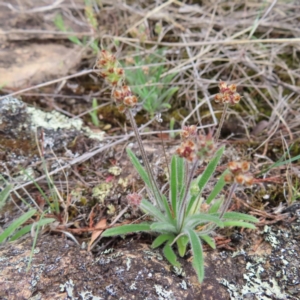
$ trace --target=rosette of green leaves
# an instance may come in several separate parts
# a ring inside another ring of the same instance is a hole
[[[163,110],[169,109],[171,106],[169,103],[173,95],[177,92],[179,88],[175,86],[169,86],[177,73],[172,73],[162,77],[162,74],[168,71],[168,68],[164,65],[163,53],[164,49],[160,49],[144,58],[140,55],[135,56],[134,63],[135,68],[131,69],[125,69],[127,83],[131,86],[133,93],[143,100],[143,107],[150,115],[152,117],[157,113]],[[147,66],[147,71],[143,68]]]
[[[165,257],[173,266],[180,267],[180,264],[177,259],[177,255],[173,248],[176,242],[179,256],[183,257],[186,253],[188,244],[190,244],[193,255],[193,259],[192,263],[200,282],[204,280],[204,264],[202,244],[203,241],[215,249],[215,244],[214,239],[210,237],[210,233],[217,227],[237,226],[255,229],[254,223],[258,221],[255,217],[245,214],[233,212],[227,212],[221,218],[219,213],[225,200],[216,198],[222,190],[225,184],[224,178],[225,172],[221,175],[209,194],[205,201],[202,196],[204,189],[214,173],[224,151],[224,147],[220,147],[208,164],[203,173],[194,180],[191,180],[194,174],[188,173],[186,171],[185,161],[176,155],[172,157],[170,169],[170,188],[168,198],[162,193],[157,198],[157,191],[153,190],[149,175],[131,150],[127,149],[127,152],[133,164],[148,188],[148,191],[152,192],[152,196],[156,195],[159,206],[156,206],[147,199],[142,199],[140,206],[141,210],[145,212],[152,217],[153,222],[145,223],[124,225],[108,229],[101,235],[105,237],[119,235],[141,231],[158,233],[158,235],[152,244],[153,249],[163,245],[163,252]],[[207,209],[201,212],[201,206],[204,202]]]

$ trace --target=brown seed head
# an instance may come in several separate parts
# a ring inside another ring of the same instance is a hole
[[[244,175],[244,184],[248,186],[252,186],[254,184],[254,180],[253,176],[249,175]]]
[[[230,173],[228,173],[224,175],[224,181],[227,183],[232,183],[233,181],[233,175]]]
[[[244,175],[242,174],[240,174],[234,177],[234,181],[239,184],[244,184],[245,180]]]
[[[187,139],[188,138],[196,135],[197,131],[197,126],[193,125],[189,126],[184,126],[182,132],[181,131],[181,136],[183,139]]]
[[[222,81],[220,81],[219,86],[220,92],[223,93],[227,91],[228,87],[226,82]]]
[[[228,89],[231,91],[229,92],[235,93],[237,88],[238,87],[234,84],[232,84],[228,86]]]
[[[216,94],[214,97],[215,102],[218,103],[222,101],[223,97],[223,95],[219,93],[220,94]]]
[[[130,107],[134,107],[137,103],[138,99],[137,101],[137,97],[133,95],[134,96],[128,96],[124,98],[123,103],[125,105]]]
[[[239,102],[241,98],[240,94],[236,93],[235,92],[232,96],[232,102],[231,100],[232,104],[236,104],[239,103]]]

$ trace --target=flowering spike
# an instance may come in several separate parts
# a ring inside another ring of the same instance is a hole
[[[234,84],[232,84],[228,86],[226,82],[222,81],[220,81],[219,85],[219,89],[220,93],[216,94],[214,97],[214,99],[216,103],[231,104],[238,104],[241,98],[240,94],[236,92],[237,88],[238,87]]]
[[[228,168],[230,172],[231,173],[226,174],[224,178],[225,182],[230,183],[233,181],[239,184],[250,186],[254,183],[254,179],[252,175],[246,173],[249,171],[250,167],[250,163],[246,161],[241,162],[237,162],[233,161],[228,163]]]

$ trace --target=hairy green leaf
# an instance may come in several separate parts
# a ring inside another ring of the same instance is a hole
[[[216,247],[214,239],[212,238],[208,235],[203,235],[199,234],[200,238],[204,240],[211,248],[216,249]]]
[[[163,249],[163,253],[165,257],[173,266],[180,267],[180,263],[177,261],[177,257],[174,251],[170,245],[169,244],[169,243],[165,245]]]
[[[176,235],[170,234],[160,234],[153,242],[151,246],[151,247],[155,249],[156,248],[163,244],[167,241],[170,241],[170,243],[174,240],[175,236]]]
[[[130,233],[141,232],[139,231],[144,231],[146,232],[151,230],[150,227],[151,223],[141,223],[139,224],[133,224],[123,225],[107,229],[101,234],[101,236],[106,237],[118,235],[122,235]]]
[[[213,174],[216,168],[225,149],[224,145],[223,147],[219,148],[215,155],[208,164],[201,176],[199,176],[197,180],[199,189],[200,189],[199,196],[200,196],[207,183]],[[190,199],[187,210],[187,215],[191,213],[190,212],[193,206],[195,200],[198,199],[198,196],[195,196]]]
[[[167,220],[169,219],[156,207],[150,202],[148,200],[144,199],[142,199],[140,206],[141,209],[150,215],[157,220],[162,222],[166,222],[170,221],[171,223],[171,220]]]
[[[222,228],[223,226],[223,221],[217,216],[209,214],[202,213],[198,213],[190,216],[187,216],[185,222],[184,227],[186,228],[190,228],[192,229],[199,225],[211,222],[215,223],[217,225]]]
[[[208,212],[208,213],[213,214],[217,213],[220,207],[224,201],[224,199],[219,199],[215,201],[211,206]]]
[[[220,192],[221,192],[224,187],[226,183],[224,179],[224,177],[227,172],[227,169],[225,172],[224,171],[215,185],[213,189],[209,195],[206,200],[206,203],[209,204],[211,203],[213,199],[215,199]]]
[[[150,227],[152,231],[155,231],[163,233],[176,233],[176,229],[174,225],[167,222],[153,222]]]
[[[198,187],[199,185],[200,190],[203,190],[205,187],[207,183],[215,171],[216,168],[225,149],[225,147],[223,146],[216,151],[215,155],[210,161],[205,170],[202,174],[198,182]]]
[[[179,254],[182,258],[185,255],[187,247],[189,240],[188,236],[184,235],[178,238],[176,242],[177,244]]]
[[[253,224],[241,221],[224,221],[223,224],[224,222],[224,227],[242,227],[252,229],[256,229],[255,225],[253,225]]]
[[[138,159],[134,153],[128,148],[126,148],[127,153],[132,163],[146,185],[152,190],[152,187],[149,176],[146,171],[144,167],[143,167]],[[155,194],[153,190],[152,192]]]
[[[182,200],[183,193],[184,189],[184,176],[185,178],[184,160],[177,155],[173,155],[172,158],[171,162],[170,179],[170,193],[171,203],[175,218],[177,215],[177,210]]]
[[[204,264],[203,251],[201,241],[197,234],[194,230],[188,228],[184,231],[188,234],[191,247],[193,254],[193,259],[192,263],[198,277],[199,282],[202,283],[202,282],[204,278]]]
[[[237,212],[226,212],[223,217],[226,221],[227,219],[234,220],[241,220],[255,223],[259,221],[257,218],[251,215],[246,214]]]

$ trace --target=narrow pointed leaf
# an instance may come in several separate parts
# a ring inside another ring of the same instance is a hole
[[[170,243],[174,240],[175,236],[176,235],[170,234],[160,234],[153,242],[151,246],[152,248],[156,248],[160,246],[167,241],[170,241]]]
[[[171,162],[170,175],[170,196],[172,208],[175,216],[177,215],[177,209],[176,205],[177,201],[177,160],[175,154],[172,158]]]
[[[8,185],[1,191],[0,196],[0,208],[4,206],[5,202],[8,197],[10,193],[10,191],[12,187],[12,185]]]
[[[175,218],[177,215],[177,210],[182,200],[182,197],[184,193],[185,188],[184,183],[185,172],[184,167],[184,160],[178,156],[177,155],[173,155],[171,163],[170,186],[170,193],[171,203]]]
[[[169,220],[173,220],[173,214],[172,214],[170,206],[168,201],[165,195],[161,195],[163,203],[163,206],[167,215]]]
[[[241,220],[255,223],[259,221],[257,218],[251,215],[241,213],[237,212],[226,212],[223,217],[224,219],[237,220]]]
[[[213,201],[212,200],[216,198],[217,196],[223,189],[226,184],[224,177],[227,172],[227,170],[224,172],[223,172],[213,189],[209,195],[206,200],[206,203],[209,204]]]
[[[193,205],[197,198],[201,196],[201,194],[207,183],[215,171],[216,168],[224,151],[225,147],[224,146],[220,148],[219,148],[215,155],[212,159],[208,164],[203,173],[198,177],[197,182],[198,186],[200,190],[198,195],[196,196],[191,197],[187,209],[187,215],[190,214]],[[214,193],[218,192],[216,190]]]
[[[155,231],[163,233],[170,233],[168,232],[176,233],[176,229],[175,226],[169,223],[161,222],[154,222],[156,223],[152,223],[150,227],[152,231]]]
[[[163,252],[166,259],[174,266],[179,267],[181,266],[179,262],[177,261],[177,257],[174,251],[170,245],[168,244],[166,244],[163,249]]]
[[[163,215],[161,211],[150,202],[148,200],[144,199],[142,199],[140,206],[140,208],[157,220],[162,222],[166,222],[170,221],[165,217],[167,216]]]
[[[216,249],[216,247],[214,239],[207,235],[199,235],[201,239],[203,239],[211,248]]]
[[[150,227],[151,223],[142,223],[138,224],[133,224],[123,225],[107,229],[103,232],[101,236],[103,237],[107,237],[111,236],[128,234],[129,233],[133,233],[137,232],[144,231],[146,232],[151,230]]]
[[[30,210],[21,216],[16,220],[7,228],[4,231],[0,236],[0,243],[4,242],[6,239],[7,238],[24,223],[32,217],[37,211],[36,209],[32,209]]]
[[[21,237],[27,233],[31,231],[31,229],[33,226],[40,227],[46,225],[55,221],[57,219],[51,218],[44,218],[46,219],[42,219],[37,222],[25,226],[15,233],[10,239],[10,241],[14,241]]]
[[[198,185],[201,191],[202,190],[203,190],[209,180],[213,174],[218,164],[223,153],[225,149],[224,145],[223,147],[222,147],[216,151],[215,155],[211,161],[210,161],[205,170],[202,174],[199,181],[198,180]]]
[[[225,199],[219,199],[215,201],[211,206],[208,212],[208,213],[213,214],[217,213],[224,200]]]
[[[203,251],[201,241],[197,234],[194,230],[188,229],[184,231],[188,234],[191,247],[193,254],[193,259],[192,264],[195,270],[199,281],[201,284],[204,278],[204,264]]]
[[[127,153],[132,163],[137,171],[141,177],[142,179],[149,188],[152,189],[150,179],[145,169],[140,162],[134,153],[128,148],[126,148]]]
[[[256,229],[256,226],[253,224],[241,221],[224,221],[224,227],[240,227],[252,229]]]
[[[185,227],[194,228],[199,225],[211,222],[215,223],[217,225],[222,228],[223,226],[223,221],[217,216],[209,214],[201,213],[197,214],[195,214],[191,216],[187,217],[185,225],[184,225]]]
[[[184,235],[184,236],[179,237],[176,242],[177,244],[179,254],[181,257],[185,257],[184,256],[186,252],[187,247],[189,240],[188,236]]]

